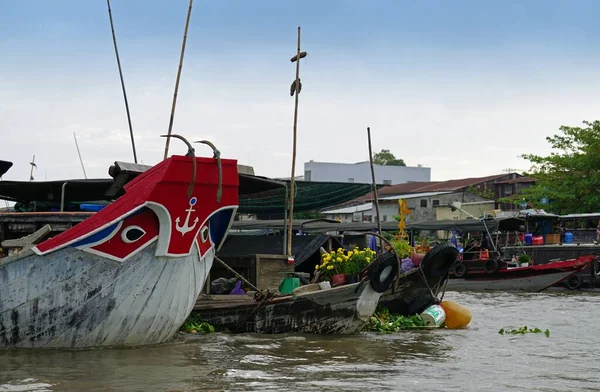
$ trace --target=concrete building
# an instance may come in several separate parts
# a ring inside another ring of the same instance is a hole
[[[327,182],[371,183],[372,182],[369,162],[347,163],[318,162],[311,161],[304,163],[304,181]],[[431,175],[431,169],[424,167],[390,166],[378,165],[374,165],[375,177],[378,184],[391,185],[401,184],[411,182],[426,182],[430,181]]]
[[[440,191],[442,192],[429,192],[409,194],[390,196],[386,196],[379,199],[381,222],[394,221],[396,216],[399,216],[399,199],[404,200],[411,212],[406,218],[406,222],[414,222],[438,219],[438,208],[445,208],[450,204],[454,202],[458,202],[467,207],[466,211],[472,212],[474,216],[480,216],[479,211],[482,207],[485,211],[491,211],[494,207],[494,201],[466,192]],[[374,221],[376,216],[375,208],[372,202],[368,202],[362,204],[322,211],[321,213],[326,218],[339,220],[345,222]],[[453,219],[453,215],[447,213],[445,219]],[[444,215],[443,211],[440,216]]]

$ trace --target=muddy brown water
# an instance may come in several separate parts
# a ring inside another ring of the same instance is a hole
[[[0,352],[0,391],[325,391],[507,391],[600,391],[600,293],[557,293],[525,294],[448,292],[445,297],[471,308],[473,319],[469,329],[401,332],[396,334],[363,333],[352,336],[286,335],[267,336],[250,334],[238,335],[217,334],[203,335],[179,335],[172,342],[158,346],[127,349],[55,350],[12,350]],[[540,334],[505,336],[498,334],[499,328],[524,325],[551,330],[550,338]]]

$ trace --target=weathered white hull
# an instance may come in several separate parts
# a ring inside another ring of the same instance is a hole
[[[494,279],[479,279],[475,278],[467,279],[462,279],[456,278],[448,279],[447,290],[484,291],[515,291],[536,292],[544,290],[549,287],[564,280],[571,275],[578,271],[573,270],[568,271],[558,271],[554,273],[548,273],[535,276],[514,278]]]
[[[202,288],[212,264],[214,253],[212,249],[201,260],[195,244],[193,250],[188,256],[176,257],[155,257],[156,245],[155,241],[122,263],[70,247],[65,248],[42,257],[29,252],[14,258],[8,258],[0,262],[0,347],[74,347],[141,345],[161,343],[171,338],[189,315]]]

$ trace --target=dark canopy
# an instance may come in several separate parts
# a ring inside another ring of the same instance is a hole
[[[77,179],[73,180],[47,181],[42,182],[34,181],[0,181],[0,199],[18,202],[53,202],[60,203],[63,185],[67,183],[65,187],[65,202],[82,201],[97,201],[104,200],[109,201],[114,199],[120,195],[122,191],[122,186],[121,184],[115,192],[116,181],[112,179]],[[241,198],[245,194],[261,191],[278,189],[279,188],[284,189],[284,185],[280,183],[261,177],[239,174],[239,192]]]
[[[370,184],[341,183],[335,182],[320,182],[296,181],[295,185],[294,212],[313,211],[345,203],[370,192],[372,188]],[[285,181],[286,188],[273,189],[269,191],[254,194],[246,195],[240,198],[240,212],[246,213],[267,214],[282,214],[287,200],[287,190],[289,187],[289,181]]]

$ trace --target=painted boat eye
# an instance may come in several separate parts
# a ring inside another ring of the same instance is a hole
[[[204,226],[201,231],[201,239],[202,243],[204,243],[208,240],[209,236],[209,233],[208,226]]]
[[[138,240],[146,234],[146,233],[141,227],[137,226],[130,226],[126,228],[125,228],[121,234],[121,236],[122,240],[126,243],[132,243]]]

